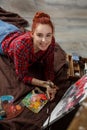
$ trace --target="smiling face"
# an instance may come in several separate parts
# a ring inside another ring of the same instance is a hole
[[[34,48],[34,52],[38,52],[40,50],[44,51],[47,50],[47,49],[51,43],[52,38],[53,34],[52,29],[48,24],[38,24],[34,31],[32,35],[33,39]]]

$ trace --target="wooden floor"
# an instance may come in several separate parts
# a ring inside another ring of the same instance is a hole
[[[9,0],[0,0],[0,6],[1,6],[10,11],[16,12],[20,14],[23,17],[29,21],[29,22],[31,26],[33,15],[34,15],[36,11],[41,10],[46,12],[50,14],[54,24],[55,28],[55,34],[56,40],[60,45],[68,54],[72,54],[73,52],[77,52],[79,56],[87,57],[87,0],[83,0],[83,2],[80,0],[66,1],[68,0],[54,0],[54,2],[49,0],[13,0],[15,1]],[[29,28],[30,30],[30,27]]]

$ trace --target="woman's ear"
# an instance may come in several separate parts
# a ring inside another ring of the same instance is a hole
[[[33,37],[33,32],[31,30],[31,34],[30,32],[31,37]]]

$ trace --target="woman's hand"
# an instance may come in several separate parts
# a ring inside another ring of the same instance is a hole
[[[48,80],[49,81],[44,81],[34,78],[32,80],[32,85],[35,85],[41,87],[46,88],[46,93],[48,97],[49,100],[53,100],[55,97],[55,95],[58,89],[59,88],[55,85],[54,84],[52,81]]]
[[[55,84],[54,86],[54,83],[50,81],[47,81],[45,82],[46,92],[49,100],[53,100],[55,97],[56,91],[57,93],[58,88]]]

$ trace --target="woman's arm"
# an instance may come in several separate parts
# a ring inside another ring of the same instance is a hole
[[[45,83],[46,81],[41,80],[34,78],[32,78],[31,84],[34,85],[41,87],[42,87],[46,88]]]
[[[31,82],[32,78],[33,77],[28,75],[29,65],[29,58],[30,52],[28,52],[32,49],[28,47],[30,46],[27,45],[28,42],[29,44],[29,41],[26,41],[29,39],[25,39],[21,40],[23,39],[19,39],[15,41],[14,46],[14,60],[15,70],[17,75],[20,80],[21,80],[26,84],[32,83]]]

